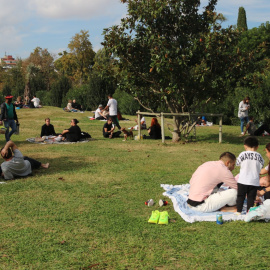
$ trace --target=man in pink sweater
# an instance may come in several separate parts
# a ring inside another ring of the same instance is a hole
[[[223,207],[227,205],[232,206],[236,205],[237,191],[237,183],[231,171],[234,169],[235,165],[236,159],[235,155],[229,152],[225,152],[221,154],[219,161],[210,161],[205,163],[198,167],[192,176],[190,183],[190,190],[188,199],[187,203],[192,209],[203,212],[211,212],[216,211]],[[222,183],[226,184],[231,189],[223,190],[219,190],[219,187]]]

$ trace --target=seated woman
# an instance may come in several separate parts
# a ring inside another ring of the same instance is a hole
[[[152,118],[150,128],[149,127],[148,132],[149,134],[151,139],[161,139],[161,128],[158,122],[157,118]]]
[[[265,177],[261,177],[260,180],[260,186],[266,187],[262,189],[259,193],[260,196],[264,196],[264,199],[270,199],[270,189],[269,185],[270,175],[269,167],[270,165],[270,161],[269,161],[268,165],[260,171],[260,175],[266,175]],[[267,158],[270,160],[270,147],[270,143],[268,143],[265,148]],[[263,183],[262,185],[262,181],[264,181]],[[268,185],[267,183],[268,181]]]
[[[69,129],[65,129],[59,137],[63,138],[61,139],[63,140],[71,142],[76,142],[80,140],[81,136],[81,130],[79,126],[76,125],[80,122],[76,119],[72,119],[71,122],[71,127]]]
[[[14,103],[15,107],[23,108],[23,104],[21,96],[18,96],[16,101]]]
[[[106,138],[110,138],[110,139],[115,137],[119,137],[121,133],[121,131],[113,132],[115,128],[113,127],[112,123],[112,119],[113,118],[109,117],[103,127],[103,136]]]
[[[46,118],[45,120],[45,124],[43,125],[41,129],[41,133],[40,137],[47,136],[57,136],[57,134],[55,132],[54,127],[51,123],[50,125],[50,118]]]
[[[65,109],[66,111],[73,112],[77,112],[77,110],[72,107],[72,100],[68,100],[68,103],[66,108]]]

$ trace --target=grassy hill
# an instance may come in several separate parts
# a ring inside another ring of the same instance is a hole
[[[218,126],[197,128],[197,140],[193,142],[174,144],[167,140],[165,145],[158,141],[144,140],[140,141],[130,140],[123,142],[123,137],[111,140],[103,138],[102,131],[103,121],[91,121],[87,118],[92,113],[66,113],[61,108],[45,107],[40,109],[22,109],[17,111],[20,122],[20,135],[13,135],[12,140],[16,143],[23,154],[50,164],[49,170],[40,169],[31,177],[9,181],[5,184],[0,185],[0,269],[158,269],[267,269],[269,265],[268,239],[269,223],[259,222],[247,223],[239,221],[224,223],[221,227],[214,222],[198,222],[191,224],[185,222],[174,210],[171,202],[165,207],[173,221],[168,226],[152,225],[146,223],[152,211],[159,207],[145,207],[144,202],[151,198],[157,201],[162,198],[163,190],[159,184],[178,184],[187,183],[195,169],[205,161],[217,160],[222,152],[230,151],[237,155],[243,150],[243,138],[238,137],[240,133],[240,127],[223,126],[223,144],[218,144]],[[80,121],[79,125],[83,131],[89,132],[95,140],[85,143],[62,145],[43,145],[27,143],[26,138],[39,136],[45,117],[50,117],[57,133],[69,127],[71,118],[76,118]],[[269,137],[261,137],[259,151],[265,158],[264,145],[270,141]],[[125,116],[130,122],[120,122],[121,126],[130,127],[134,125],[135,116]],[[146,118],[147,124],[150,124],[151,118]],[[2,146],[6,142],[2,134]],[[166,136],[171,134],[166,129]],[[237,174],[238,168],[232,173]]]

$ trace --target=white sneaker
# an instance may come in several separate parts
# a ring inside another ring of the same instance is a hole
[[[244,135],[244,132],[241,132],[241,135]]]

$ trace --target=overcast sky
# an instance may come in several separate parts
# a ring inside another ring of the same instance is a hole
[[[67,46],[73,36],[81,30],[89,30],[90,40],[96,52],[101,46],[103,29],[119,23],[121,18],[125,16],[127,7],[118,0],[7,0],[0,0],[0,57],[4,57],[5,53],[14,57],[27,58],[36,47],[47,48],[50,53],[57,55],[57,53],[67,49]],[[248,26],[250,28],[256,27],[263,23],[270,20],[270,0],[219,0],[216,9],[217,13],[223,13],[228,20],[222,26],[235,25],[237,22],[238,9],[241,5],[246,9]],[[202,7],[206,4],[208,0],[202,0]]]

